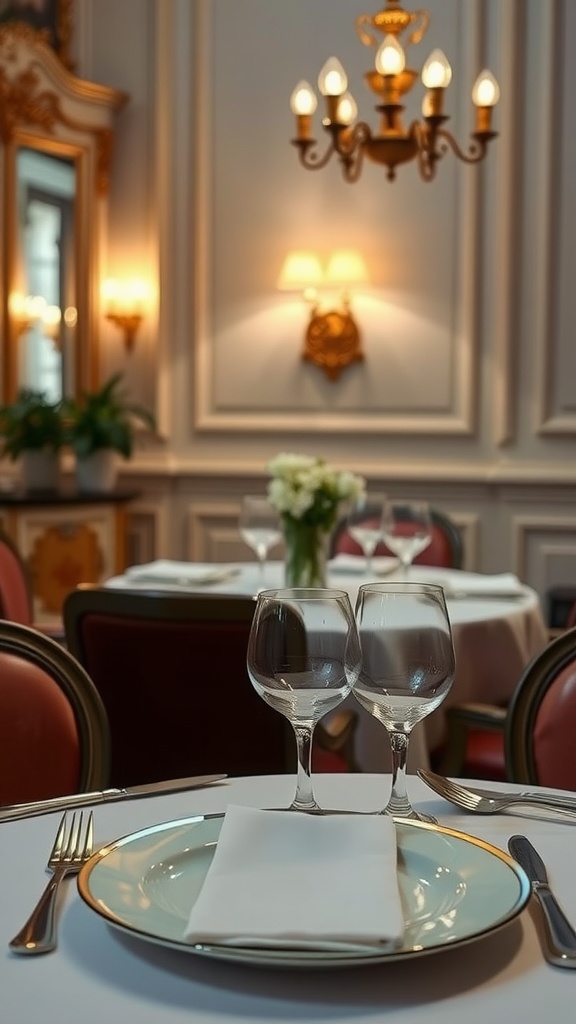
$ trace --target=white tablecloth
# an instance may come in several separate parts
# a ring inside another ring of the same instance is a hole
[[[441,707],[413,731],[409,752],[409,771],[428,766],[428,751],[439,746],[445,736],[445,707],[470,700],[504,704],[511,696],[523,670],[530,660],[547,642],[547,631],[536,592],[524,586],[520,595],[515,597],[460,597],[447,600],[452,627],[456,659],[455,685]],[[362,771],[381,772],[390,770],[389,744],[382,726],[350,696],[342,706],[355,708],[360,714],[356,746],[358,761]],[[261,586],[258,568],[252,563],[239,563],[233,566],[237,573],[224,581],[195,588],[156,583],[154,589],[179,592],[190,589],[205,593],[254,594]],[[431,567],[417,566],[411,568],[410,579],[415,581],[448,583],[451,591],[458,591],[463,580],[487,578],[479,575]],[[347,590],[354,607],[359,586],[367,581],[362,572],[336,572],[329,567],[328,585]],[[283,562],[269,562],[265,569],[265,587],[283,586]],[[151,583],[139,584],[124,575],[109,579],[106,585],[114,588],[151,590]],[[399,577],[392,574],[381,578],[382,583]]]
[[[287,971],[225,965],[166,949],[119,933],[93,912],[77,896],[74,880],[68,881],[61,906],[58,951],[34,958],[17,957],[7,949],[8,940],[19,930],[46,880],[44,865],[57,826],[57,814],[0,825],[0,1019],[7,1024],[103,1024],[243,1024],[335,1021],[342,1024],[409,1024],[483,1024],[508,1020],[573,1019],[576,973],[546,965],[541,952],[532,908],[499,932],[462,947],[399,963],[335,971]],[[438,816],[441,823],[473,834],[504,850],[511,834],[522,832],[534,842],[544,859],[563,908],[576,923],[576,888],[573,883],[573,867],[576,862],[576,826],[504,814],[490,817],[466,815],[431,793],[416,777],[409,779],[409,793],[417,806]],[[206,811],[224,811],[228,803],[273,807],[288,803],[295,780],[285,777],[232,780],[200,791],[106,805],[95,808],[96,838],[100,844],[157,822]],[[324,806],[369,810],[384,805],[389,791],[389,776],[319,776],[315,781],[317,795]]]

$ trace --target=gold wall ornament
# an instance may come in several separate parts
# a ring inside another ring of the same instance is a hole
[[[378,99],[376,107],[380,120],[375,131],[364,121],[357,121],[357,104],[348,89],[348,79],[344,68],[334,56],[327,60],[318,77],[318,87],[325,100],[325,115],[321,123],[329,138],[324,153],[319,153],[313,133],[312,119],[318,104],[315,92],[306,80],[299,81],[292,94],[290,104],[296,119],[296,137],[291,142],[297,147],[300,163],[308,170],[320,170],[335,156],[340,163],[344,180],[350,183],[359,181],[365,158],[385,168],[387,180],[394,181],[398,165],[415,159],[422,179],[429,182],[434,179],[438,163],[449,150],[464,163],[477,163],[485,157],[489,142],[498,134],[492,130],[492,110],[499,98],[499,86],[489,70],[481,71],[472,89],[472,100],[476,108],[476,125],[467,150],[463,149],[444,125],[448,118],[444,111],[444,96],[452,77],[452,70],[443,52],[437,49],[432,52],[422,68],[421,77],[426,90],[422,105],[422,117],[406,127],[402,119],[402,98],[415,84],[419,73],[406,67],[405,46],[420,43],[428,27],[429,14],[423,10],[412,12],[403,9],[401,0],[387,0],[387,5],[374,15],[362,15],[355,21],[359,37],[364,45],[376,47],[375,68],[365,73],[365,80]]]
[[[343,249],[331,251],[324,269],[319,257],[315,252],[307,250],[290,251],[284,259],[277,284],[280,290],[301,292],[304,300],[309,304],[310,316],[305,335],[302,358],[321,368],[331,381],[336,381],[343,370],[353,363],[364,360],[358,326],[352,314],[350,289],[366,284],[369,279],[368,269],[363,256],[357,249]],[[341,308],[320,308],[318,292],[333,292],[336,288],[341,294]]]
[[[27,9],[24,5],[18,10],[4,12],[0,27],[7,27],[13,34],[32,41],[39,41],[52,48],[62,63],[68,70],[73,71],[74,67],[71,55],[71,48],[73,37],[73,16],[74,0],[54,0],[53,4],[45,4],[43,10],[38,10],[38,6],[30,3]]]
[[[349,309],[323,311],[312,310],[309,323],[306,331],[305,342],[302,358],[314,364],[324,371],[331,381],[336,381],[343,370],[355,362],[361,361],[365,358],[361,348],[360,333],[358,327]]]

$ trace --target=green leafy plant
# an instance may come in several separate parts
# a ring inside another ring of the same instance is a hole
[[[155,420],[152,414],[142,406],[128,402],[125,393],[120,390],[122,374],[118,373],[109,379],[98,392],[90,393],[83,393],[79,399],[68,400],[64,406],[66,425],[65,435],[67,443],[71,446],[77,457],[84,457],[104,449],[114,450],[127,459],[131,456],[133,450],[135,421],[139,421],[154,430]]]
[[[24,388],[19,391],[15,402],[0,407],[0,446],[2,454],[8,455],[12,460],[16,460],[23,452],[31,450],[39,451],[45,449],[58,452],[64,444],[64,426],[61,402],[50,403],[44,393],[32,389]]]

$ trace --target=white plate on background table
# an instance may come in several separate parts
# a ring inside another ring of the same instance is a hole
[[[398,819],[397,828],[399,882],[405,918],[404,945],[393,951],[328,951],[237,947],[186,943],[182,938],[190,911],[211,863],[224,815],[198,816],[153,825],[102,847],[82,868],[78,877],[78,890],[86,903],[112,925],[145,940],[201,956],[256,966],[325,968],[389,962],[457,947],[498,929],[519,914],[531,896],[530,884],[523,870],[507,854],[484,841],[446,827]]]

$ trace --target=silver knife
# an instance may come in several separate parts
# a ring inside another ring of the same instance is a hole
[[[19,819],[88,805],[125,799],[143,797],[199,788],[227,778],[227,774],[215,774],[213,775],[199,776],[167,780],[155,783],[123,788],[112,788],[100,791],[81,793],[38,801],[0,806],[0,822]]]
[[[541,858],[529,840],[524,835],[513,835],[508,842],[508,850],[525,871],[531,883],[533,894],[538,901],[543,912],[545,927],[545,945],[544,950],[547,960],[554,965],[576,969],[576,933],[564,914],[550,888],[546,868]]]

